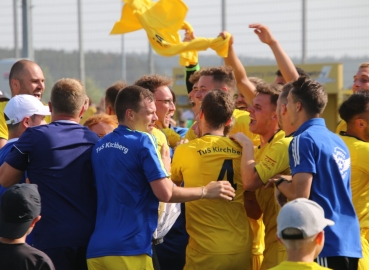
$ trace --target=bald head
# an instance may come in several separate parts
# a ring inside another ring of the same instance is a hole
[[[11,90],[13,96],[20,94],[29,94],[34,96],[40,100],[44,91],[45,87],[44,81],[45,81],[43,73],[41,69],[35,62],[28,60],[23,59],[16,62],[12,67],[10,71],[9,78],[9,83]]]

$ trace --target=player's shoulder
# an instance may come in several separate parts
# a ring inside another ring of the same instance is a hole
[[[249,112],[237,109],[236,108],[233,112],[233,116],[235,119],[242,118],[249,118],[249,114],[250,116]]]

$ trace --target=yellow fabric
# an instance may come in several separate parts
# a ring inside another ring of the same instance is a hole
[[[0,102],[0,138],[8,140],[8,131],[5,118],[4,115],[4,111],[5,107],[8,102],[9,101],[2,101],[4,102]]]
[[[341,130],[342,131],[346,131],[347,129],[347,123],[343,120],[341,120],[337,126],[336,129],[336,134],[339,134]]]
[[[143,255],[131,256],[106,256],[88,259],[87,260],[88,270],[112,270],[133,269],[148,270],[152,270],[153,268],[152,258],[144,253]]]
[[[82,117],[79,123],[82,125],[85,123],[88,118],[95,114],[97,110],[96,107],[92,106],[88,106],[90,107],[84,112]]]
[[[285,138],[284,131],[279,131],[274,137],[272,141],[260,149],[256,149],[255,158],[257,163],[255,168],[260,178],[265,185],[271,177],[284,171],[289,167],[289,161],[288,148],[291,141],[292,137]]]
[[[276,221],[280,208],[276,202],[274,196],[274,189],[261,187],[256,192],[256,197],[259,205],[263,213],[263,222],[265,226],[265,243],[264,258],[261,269],[268,269],[277,265],[284,259],[284,247],[276,240],[277,225]],[[290,174],[288,152],[289,143],[293,138],[285,138],[285,134],[284,131],[279,131],[274,136],[271,141],[264,145],[263,147],[255,149],[255,158],[256,164],[255,168],[263,182],[266,183],[268,179],[277,174]]]
[[[264,236],[265,236],[264,232],[265,228],[264,226],[262,217],[261,217],[257,220],[251,218],[247,218],[249,219],[250,226],[252,230],[253,234],[253,240],[252,253],[254,256],[258,256],[263,255],[263,252],[265,248],[264,241]],[[262,262],[262,257],[261,260]]]
[[[207,269],[216,270],[230,270],[251,269],[251,258],[249,252],[242,252],[234,254],[221,254],[216,256],[202,253],[195,250],[187,246],[186,251],[186,263],[183,270],[203,270]]]
[[[366,237],[368,230],[368,229],[364,230],[361,230],[361,235],[362,253],[362,257],[363,258],[359,259],[358,267],[358,270],[365,270],[369,269],[369,242],[367,238]]]
[[[233,113],[233,120],[234,124],[229,134],[230,135],[238,133],[236,132],[241,132],[245,134],[251,140],[252,140],[254,145],[257,146],[260,144],[260,139],[258,135],[252,133],[249,129],[250,117],[248,112],[236,109],[235,109]],[[196,122],[193,123],[193,124],[188,130],[185,136],[186,139],[190,141],[197,138],[196,134],[192,128],[193,126]]]
[[[160,130],[156,128],[153,128],[152,133],[152,135],[156,138],[158,149],[158,151],[161,155],[163,145],[166,144],[167,144],[167,140],[165,134]]]
[[[261,268],[262,263],[263,259],[263,255],[254,255],[253,253],[252,258],[252,270],[260,270]]]
[[[252,232],[244,209],[243,196],[243,190],[240,169],[240,165],[242,150],[239,145],[228,138],[220,136],[205,135],[186,144],[179,145],[174,154],[171,171],[173,181],[184,181],[185,187],[198,187],[205,186],[210,182],[218,179],[232,181],[236,190],[236,195],[233,201],[229,202],[222,199],[213,200],[205,199],[190,202],[186,202],[186,228],[189,235],[189,241],[188,246],[197,251],[206,254],[231,254],[243,252],[248,252],[251,259],[252,239]]]
[[[228,33],[226,40],[221,37],[213,38],[202,38],[200,37],[188,42],[182,42],[178,31],[181,29],[187,29],[192,32],[192,28],[185,20],[188,9],[185,3],[181,0],[160,0],[156,2],[149,0],[123,0],[124,4],[120,21],[116,22],[110,34],[123,34],[139,30],[143,28],[146,32],[149,41],[154,50],[159,54],[163,56],[172,56],[180,54],[180,65],[185,66],[198,63],[198,56],[197,51],[205,50],[209,48],[215,50],[220,57],[227,57],[228,53],[228,45],[231,35]]]
[[[275,267],[270,269],[271,270],[318,270],[331,269],[329,268],[323,267],[314,262],[297,262],[285,261]]]
[[[174,131],[173,129],[169,128],[164,128],[166,129],[162,129],[162,133],[163,131],[166,137],[170,147],[172,148],[176,147],[178,142],[180,142],[181,138],[179,134]]]
[[[368,163],[369,151],[369,143],[357,139],[357,138],[349,136],[345,136],[339,135],[343,140],[347,146],[350,152],[351,160],[351,179],[352,199],[359,221],[361,228],[365,228],[369,227],[369,167]]]

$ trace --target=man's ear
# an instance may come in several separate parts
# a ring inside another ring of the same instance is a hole
[[[131,121],[135,120],[134,119],[134,114],[132,109],[127,109],[125,114],[125,118],[130,120]]]
[[[324,231],[322,231],[318,233],[315,239],[316,244],[321,245],[325,244],[324,243]]]
[[[295,104],[296,112],[300,112],[302,110],[302,106],[301,102],[296,102]]]
[[[10,83],[11,84],[11,88],[12,96],[18,95],[19,94],[20,86],[20,81],[17,79],[12,79]]]
[[[202,110],[200,110],[199,115],[199,119],[203,119],[204,118],[204,114]]]
[[[51,113],[52,111],[52,105],[50,101],[48,102],[49,110]]]
[[[30,122],[30,118],[31,117],[27,116],[26,117],[25,116],[21,122],[21,125],[22,123],[23,127],[28,128],[30,125],[29,120]]]
[[[30,226],[30,227],[34,227],[37,222],[41,219],[41,216],[39,215],[35,218],[34,218]]]
[[[229,126],[231,124],[232,120],[232,118],[231,118],[226,122],[225,126]]]

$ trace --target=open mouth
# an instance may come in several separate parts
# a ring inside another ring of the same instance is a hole
[[[41,93],[39,92],[34,92],[33,95],[40,100],[41,100]]]

